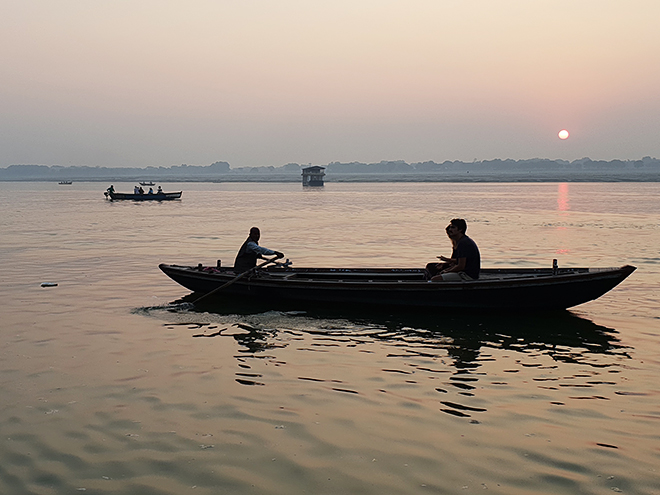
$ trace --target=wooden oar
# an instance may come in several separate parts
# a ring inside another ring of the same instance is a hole
[[[258,269],[275,261],[280,258],[275,257],[270,259],[240,274],[231,280],[227,282],[219,287],[201,296],[195,300],[191,302],[193,305],[198,303],[202,300],[214,294],[231,285],[242,278],[252,273]]]

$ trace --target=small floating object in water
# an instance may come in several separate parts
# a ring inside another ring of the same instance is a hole
[[[43,282],[42,284],[41,282],[41,287],[55,287],[59,285],[57,283],[47,282]]]

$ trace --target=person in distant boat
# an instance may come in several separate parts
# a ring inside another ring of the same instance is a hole
[[[161,186],[158,186],[157,190],[157,194],[163,194],[163,191]]]
[[[153,189],[154,188],[150,187],[148,193],[148,194],[153,195],[154,193]]]
[[[263,258],[263,255],[274,255],[278,258],[283,258],[283,253],[257,245],[260,238],[260,230],[256,227],[251,227],[248,237],[239,250],[234,263],[234,271],[238,273],[242,273],[255,267],[258,258]]]
[[[466,235],[467,225],[465,219],[452,219],[445,230],[452,243],[453,250],[450,259],[440,255],[441,263],[430,263],[426,266],[426,270],[429,276],[431,281],[450,281],[475,280],[479,278],[480,266],[480,253],[476,244],[471,238]]]

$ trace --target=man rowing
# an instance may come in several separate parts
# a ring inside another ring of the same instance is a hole
[[[283,258],[284,254],[258,245],[258,242],[260,238],[260,230],[256,227],[251,227],[248,237],[239,250],[234,263],[234,271],[237,273],[241,273],[251,269],[256,266],[257,259],[263,258],[263,255],[274,255],[278,258]]]

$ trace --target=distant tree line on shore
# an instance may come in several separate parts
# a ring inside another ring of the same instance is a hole
[[[586,158],[572,161],[543,159],[527,159],[523,160],[497,159],[470,162],[456,161],[445,161],[441,163],[430,161],[410,163],[401,160],[373,163],[351,162],[331,162],[326,165],[326,181],[332,181],[334,176],[342,180],[350,180],[350,176],[372,176],[385,180],[395,180],[399,177],[407,177],[409,181],[422,176],[427,180],[432,180],[469,174],[494,178],[499,174],[505,177],[516,175],[531,178],[536,175],[542,178],[565,174],[578,174],[582,177],[588,177],[590,173],[604,173],[609,176],[626,175],[632,177],[642,175],[647,180],[660,180],[660,160],[648,156],[638,160],[617,160],[605,161]],[[229,162],[220,161],[207,165],[176,165],[168,167],[110,167],[42,165],[12,165],[0,169],[0,180],[7,181],[36,180],[118,180],[221,181],[240,180],[251,181],[270,180],[295,181],[300,179],[301,169],[308,166],[292,163],[277,167],[271,166],[231,168]]]

